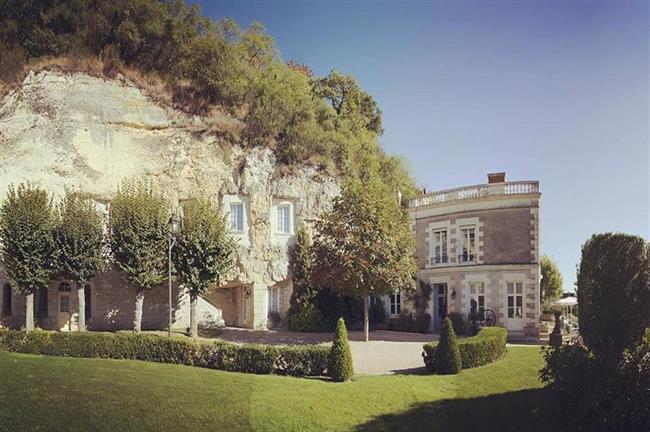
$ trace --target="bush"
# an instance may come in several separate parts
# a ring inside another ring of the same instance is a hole
[[[343,318],[340,318],[337,324],[336,332],[329,356],[328,370],[331,378],[335,381],[346,381],[352,378],[353,374],[353,366],[347,331],[345,325]]]
[[[386,313],[383,302],[379,297],[374,299],[371,304],[369,310],[369,321],[371,325],[384,324],[386,320]]]
[[[468,327],[467,322],[462,314],[456,312],[452,312],[447,315],[451,321],[454,329],[457,335],[466,335],[468,331]]]
[[[315,346],[276,346],[256,344],[237,344],[224,342],[206,343],[198,343],[187,339],[162,337],[155,335],[114,334],[106,333],[64,333],[37,331],[28,333],[10,330],[0,330],[0,350],[32,354],[72,357],[125,359],[177,364],[230,371],[263,374],[277,374],[297,376],[323,376],[326,371],[330,351],[327,347]]]
[[[440,340],[437,346],[434,361],[434,369],[436,373],[443,374],[458,374],[462,367],[461,357],[458,345],[457,337],[453,329],[452,321],[448,318],[445,318]]]
[[[592,236],[582,247],[582,254],[577,281],[577,288],[579,308],[580,333],[589,349],[596,354],[618,358],[625,349],[633,346],[650,324],[650,283],[650,246],[643,238],[631,235],[610,233]]]
[[[623,354],[617,363],[611,363],[610,359],[597,356],[579,341],[557,347],[545,348],[544,353],[546,365],[540,372],[540,377],[549,390],[558,420],[573,430],[580,431],[650,431],[650,328],[642,340],[632,349]]]
[[[289,330],[303,332],[328,332],[333,329],[328,320],[318,308],[313,305],[309,304],[296,314],[288,314],[287,319],[287,323]]]
[[[458,347],[460,352],[462,368],[466,369],[481,366],[495,361],[501,358],[505,355],[506,351],[507,329],[499,327],[483,327],[476,336],[466,338],[458,340]],[[435,360],[438,342],[432,342],[424,345],[422,354],[426,368],[431,372],[436,372],[435,367]]]
[[[416,330],[417,331],[421,333],[428,333],[431,323],[431,315],[427,313],[423,313],[425,314],[420,314],[416,316],[415,322],[415,326]]]

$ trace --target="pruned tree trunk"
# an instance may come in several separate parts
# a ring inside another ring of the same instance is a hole
[[[78,306],[78,331],[82,332],[86,330],[85,315],[85,284],[77,282]]]
[[[198,335],[198,297],[194,294],[190,293],[190,336],[195,339]]]
[[[368,342],[369,340],[369,296],[366,294],[364,294],[364,333],[365,341]]]
[[[139,289],[136,295],[135,309],[134,324],[134,333],[139,334],[141,331],[141,327],[143,311],[144,294],[144,290]]]
[[[34,295],[35,294],[31,293],[26,296],[26,320],[25,324],[27,333],[34,330]]]

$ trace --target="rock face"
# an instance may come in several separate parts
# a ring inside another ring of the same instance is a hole
[[[302,223],[310,223],[331,205],[331,201],[339,192],[339,179],[326,176],[311,167],[298,168],[293,174],[281,174],[271,150],[264,148],[246,149],[229,144],[214,134],[201,133],[201,119],[190,117],[181,112],[156,105],[134,86],[124,81],[110,81],[81,74],[66,75],[53,72],[29,73],[20,87],[4,97],[0,110],[0,200],[4,197],[9,185],[27,181],[45,187],[57,198],[69,188],[88,192],[103,208],[107,208],[122,179],[134,177],[150,179],[175,206],[188,197],[197,194],[206,194],[225,207],[226,198],[243,200],[246,204],[247,231],[240,238],[238,269],[228,278],[233,284],[254,284],[267,287],[288,279],[287,247],[292,241],[292,236],[278,236],[274,234],[274,203],[286,201],[292,204],[292,232]]]

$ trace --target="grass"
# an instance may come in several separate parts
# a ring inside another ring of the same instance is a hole
[[[541,431],[556,430],[545,409],[546,397],[537,378],[542,359],[538,347],[509,347],[507,357],[488,366],[466,370],[455,376],[409,375],[385,376],[362,376],[350,382],[340,384],[313,379],[250,375],[171,365],[119,360],[60,358],[0,352],[0,430],[175,431],[179,430],[276,431],[336,430],[365,431],[387,430],[482,431]]]

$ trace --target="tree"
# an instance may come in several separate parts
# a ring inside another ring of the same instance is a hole
[[[453,328],[453,324],[450,318],[446,317],[444,321],[440,339],[435,351],[434,366],[435,371],[440,374],[458,374],[462,367],[462,362],[456,334]]]
[[[167,257],[168,225],[169,212],[167,202],[159,193],[155,192],[151,185],[140,181],[124,181],[111,204],[110,221],[110,245],[115,262],[124,275],[125,280],[136,288],[136,298],[134,320],[134,332],[139,334],[141,327],[144,298],[145,292],[161,284],[166,279]]]
[[[555,262],[545,255],[540,258],[541,274],[542,275],[540,290],[541,298],[541,302],[545,303],[549,303],[557,299],[562,295],[563,289],[563,278]]]
[[[235,240],[229,235],[225,219],[219,210],[207,198],[190,198],[183,207],[183,217],[180,231],[176,237],[176,245],[173,249],[173,259],[181,284],[188,289],[190,297],[190,334],[193,338],[198,336],[198,297],[207,293],[213,284],[221,281],[225,273],[229,271],[235,264]]]
[[[577,288],[579,311],[580,333],[588,347],[595,353],[615,360],[623,350],[632,347],[650,324],[650,245],[641,237],[632,235],[607,233],[592,236],[582,247],[582,255],[577,278]]]
[[[51,276],[54,271],[53,260],[54,246],[52,232],[54,219],[52,202],[48,194],[45,190],[29,185],[21,184],[16,188],[10,185],[0,210],[0,252],[7,277],[13,288],[19,293],[26,296],[26,330],[31,332],[34,328],[34,293],[40,289],[47,289]]]
[[[364,329],[366,342],[368,338],[368,295],[386,295],[398,289],[412,286],[417,269],[413,254],[415,250],[414,240],[405,211],[398,204],[395,194],[389,191],[378,181],[371,178],[363,183],[359,180],[351,179],[344,184],[342,194],[334,200],[333,207],[317,224],[317,233],[314,244],[316,264],[316,275],[321,285],[333,288],[340,292],[356,296],[364,301]]]
[[[309,304],[313,304],[315,293],[312,281],[312,273],[314,264],[313,247],[311,236],[306,226],[302,225],[297,232],[296,243],[291,252],[290,257],[290,266],[292,278],[293,288],[290,300],[290,305],[287,315],[297,315]]]
[[[353,368],[353,364],[346,326],[343,318],[340,318],[337,323],[335,335],[329,355],[328,368],[328,373],[333,380],[341,382],[351,379],[354,373]]]
[[[89,282],[101,270],[105,263],[103,252],[104,243],[102,218],[91,199],[79,193],[74,192],[66,194],[57,209],[56,222],[53,236],[56,249],[56,262],[58,270],[75,281],[77,288],[79,310],[78,327],[79,331],[84,331],[86,327],[85,318],[85,289]]]

